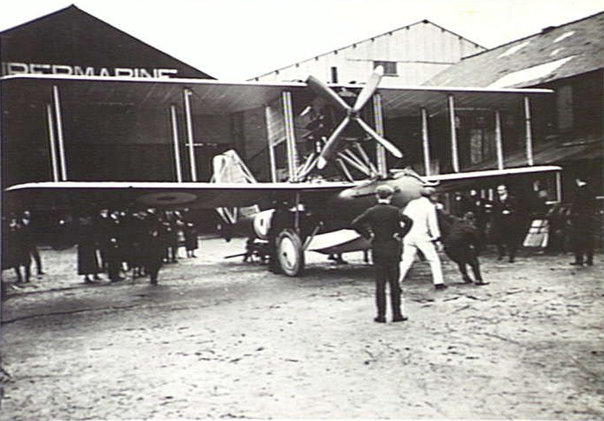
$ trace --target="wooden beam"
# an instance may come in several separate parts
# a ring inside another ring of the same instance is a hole
[[[423,153],[424,162],[425,170],[425,176],[431,176],[430,159],[429,141],[428,122],[428,116],[426,108],[421,108],[422,139]]]
[[[182,173],[181,162],[180,158],[179,137],[178,131],[177,120],[176,107],[173,105],[171,105],[170,110],[172,130],[174,153],[175,165],[177,182],[183,182]]]
[[[53,87],[53,100],[55,111],[56,124],[57,130],[57,134],[59,157],[60,169],[61,181],[67,181],[67,169],[65,152],[63,132],[62,117],[61,111],[59,89],[55,84]]]
[[[297,181],[296,169],[299,165],[295,140],[292,101],[291,92],[285,90],[282,94],[283,109],[285,125],[286,143],[287,148],[288,166],[289,179],[294,182]]]
[[[193,128],[191,108],[190,97],[193,93],[188,89],[183,90],[183,95],[185,110],[186,128],[189,154],[190,166],[191,181],[196,182],[197,178],[196,162],[194,150],[194,143]]]
[[[456,131],[455,116],[455,106],[454,99],[453,95],[449,94],[448,97],[450,127],[451,141],[452,164],[454,173],[460,171],[459,165],[458,148]]]
[[[495,130],[496,150],[498,166],[498,169],[504,169],[503,145],[501,125],[501,118],[500,111],[496,109],[495,114]]]
[[[277,182],[277,177],[276,160],[274,148],[277,146],[277,143],[273,142],[273,134],[270,129],[270,106],[266,104],[265,109],[265,122],[267,129],[268,150],[269,156],[270,173],[272,182]]]
[[[52,117],[52,109],[50,104],[47,104],[46,107],[47,121],[48,125],[49,137],[50,154],[53,179],[54,183],[59,181],[59,172],[56,151],[56,141],[54,133],[54,125]]]
[[[376,131],[380,136],[384,137],[384,120],[383,113],[382,100],[381,95],[376,93],[373,97],[373,103],[374,119]],[[385,148],[380,144],[376,142],[376,154],[377,170],[380,176],[385,177],[388,175],[388,172]]]
[[[524,106],[525,124],[526,146],[527,163],[530,166],[534,165],[533,151],[532,138],[532,128],[530,106],[530,101],[528,96],[524,96]]]

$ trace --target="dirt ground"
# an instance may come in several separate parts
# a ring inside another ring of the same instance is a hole
[[[259,264],[243,264],[240,258],[225,260],[223,256],[241,251],[243,242],[205,239],[196,259],[184,259],[161,269],[159,286],[150,286],[147,279],[86,286],[76,275],[76,250],[42,250],[46,273],[28,285],[15,285],[8,270],[3,275],[9,291],[2,309],[2,394],[0,420],[267,418],[503,419],[604,420],[604,314],[601,254],[593,267],[569,267],[570,257],[523,252],[515,264],[496,261],[491,253],[481,257],[488,286],[463,285],[454,265],[444,260],[445,278],[451,287],[441,292],[432,289],[427,263],[418,262],[403,285],[407,323],[374,324],[374,287],[371,268],[363,263],[361,254],[350,255],[348,265],[332,265],[321,255],[310,256],[304,277],[289,278],[272,274]]]

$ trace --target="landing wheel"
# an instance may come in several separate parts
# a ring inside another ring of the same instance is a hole
[[[294,230],[287,229],[280,232],[277,238],[276,244],[277,258],[282,271],[285,274],[292,277],[298,276],[304,268],[304,252],[302,248],[302,242],[299,236]]]

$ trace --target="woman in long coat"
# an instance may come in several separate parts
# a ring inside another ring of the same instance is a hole
[[[165,253],[165,244],[159,232],[158,228],[151,228],[144,244],[144,265],[146,272],[150,278],[150,283],[153,285],[157,285],[158,281],[158,274],[162,264]]]
[[[84,282],[89,283],[93,282],[92,276],[96,279],[98,279],[98,275],[101,271],[97,254],[97,248],[94,223],[91,216],[79,218],[78,231],[77,259],[78,267],[78,274],[84,276]]]
[[[192,222],[187,222],[184,228],[185,250],[186,248],[187,257],[196,257],[195,252],[198,248],[198,234],[197,230],[195,226]]]

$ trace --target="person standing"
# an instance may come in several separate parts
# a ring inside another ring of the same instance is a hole
[[[434,288],[438,290],[447,288],[444,282],[441,262],[438,253],[442,246],[436,206],[436,190],[432,187],[424,187],[421,191],[421,197],[413,200],[408,203],[404,210],[404,214],[410,217],[413,221],[413,225],[409,233],[404,239],[402,260],[400,264],[400,281],[403,282],[407,273],[411,267],[419,250],[424,256],[430,266]]]
[[[41,258],[39,252],[37,248],[37,240],[35,231],[35,227],[32,226],[32,222],[31,213],[27,210],[23,212],[21,220],[21,229],[24,245],[24,246],[29,254],[33,259],[36,265],[37,275],[43,275],[42,265]]]
[[[576,188],[573,200],[570,209],[570,241],[575,260],[569,264],[576,266],[582,266],[584,263],[590,266],[593,265],[594,247],[594,235],[597,226],[596,222],[597,202],[595,195],[591,188],[586,177],[579,176],[575,180]]]
[[[149,275],[151,285],[157,285],[158,281],[158,275],[164,259],[165,253],[165,244],[160,233],[159,228],[154,227],[149,232],[146,240],[144,243],[144,252],[143,263],[145,268],[145,272]]]
[[[29,282],[31,275],[30,265],[31,261],[29,252],[22,237],[22,227],[16,215],[12,213],[7,221],[3,220],[2,233],[2,269],[9,268],[13,268],[17,277],[17,282]],[[24,273],[22,276],[21,268],[24,267]]]
[[[198,232],[193,222],[186,222],[183,230],[184,232],[184,240],[187,257],[192,258],[196,258],[195,252],[198,248]]]
[[[97,255],[97,244],[96,242],[94,221],[93,217],[89,215],[80,217],[77,229],[77,235],[78,239],[77,244],[77,266],[78,274],[84,276],[83,283],[93,283],[93,278],[99,279],[98,274],[102,271],[99,262]]]
[[[502,184],[497,187],[497,195],[493,202],[491,231],[492,239],[497,247],[498,255],[498,260],[502,260],[507,252],[509,262],[514,263],[516,254],[521,238],[521,231],[525,228],[523,224],[517,198],[509,193],[506,185]]]
[[[468,212],[472,212],[475,217],[475,225],[479,232],[481,242],[486,245],[486,235],[489,212],[493,205],[488,200],[481,197],[476,189],[471,189],[469,195],[467,206],[464,210],[463,215],[464,215]]]
[[[100,264],[103,271],[107,271],[108,263],[107,251],[110,246],[110,240],[115,230],[115,224],[109,213],[109,209],[101,209],[94,223],[96,230],[96,239],[101,260]]]
[[[351,226],[365,238],[371,239],[372,257],[376,280],[376,296],[377,316],[373,319],[377,323],[386,323],[386,284],[389,284],[392,318],[392,322],[401,322],[408,319],[403,315],[401,309],[401,291],[399,281],[399,264],[401,253],[401,240],[409,231],[413,225],[413,221],[401,212],[400,209],[390,204],[391,199],[394,192],[392,188],[386,185],[377,187],[376,194],[378,203],[361,214],[352,221]]]

